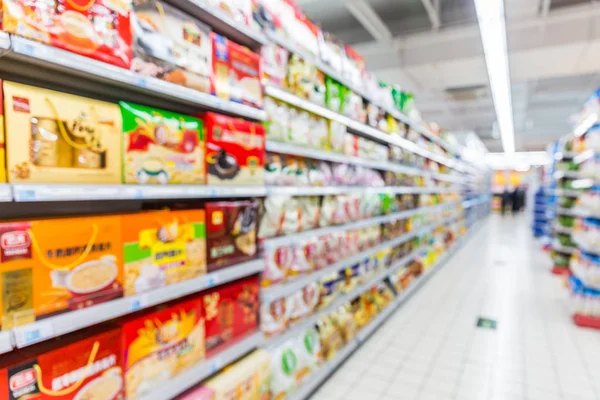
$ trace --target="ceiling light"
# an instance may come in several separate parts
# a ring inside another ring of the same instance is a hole
[[[530,170],[531,166],[527,164],[521,164],[523,165],[518,165],[515,169],[516,171],[521,172],[526,172]]]
[[[505,24],[504,5],[504,0],[475,0],[475,2],[490,84],[493,99],[504,152],[511,153],[515,151],[515,143],[510,81]]]

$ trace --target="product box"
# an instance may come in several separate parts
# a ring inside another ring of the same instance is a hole
[[[124,286],[124,296],[132,295],[186,280],[206,273],[206,256],[205,217],[204,210],[174,211],[161,211],[126,215],[122,217],[124,270],[125,279]]]
[[[209,272],[231,265],[255,259],[258,255],[256,234],[258,213],[258,203],[254,201],[238,201],[234,202],[218,202],[206,203],[206,226],[207,248],[207,267]]]
[[[4,86],[4,99],[6,136],[7,168],[10,182],[110,184],[121,183],[121,116],[117,105],[92,99],[5,81]]]
[[[263,95],[261,81],[262,76],[260,55],[213,32],[211,32],[213,48],[213,81],[212,94],[224,99],[258,108],[263,108]]]
[[[210,81],[212,66],[212,42],[210,36],[211,29],[200,21],[164,2],[157,0],[134,0],[131,22],[133,31],[133,51],[132,70],[206,93],[210,93],[211,86]]]
[[[204,341],[205,337],[202,297],[198,296],[187,301],[170,303],[157,309],[125,322],[122,326],[123,366],[124,366],[126,398],[130,400],[137,399],[163,385],[168,384],[171,379],[204,359],[205,355]]]
[[[4,134],[4,111],[3,104],[4,104],[2,87],[2,82],[0,79],[0,182],[5,182],[7,178],[6,171],[5,145]]]
[[[128,183],[153,184],[204,184],[206,180],[204,162],[204,143],[202,127],[202,121],[196,118],[181,114],[120,101],[123,123],[124,156],[123,167],[123,182]]]
[[[209,0],[209,2],[218,7],[222,10],[226,12],[235,22],[243,24],[249,26],[252,19],[252,0]]]
[[[206,336],[206,348],[207,356],[218,352],[229,343],[246,334],[256,331],[258,324],[259,292],[259,283],[258,278],[252,277],[214,288],[203,295]]]
[[[0,399],[15,400],[80,400],[89,399],[124,400],[121,352],[120,330],[115,329],[93,335],[81,334],[43,344],[31,349],[17,351],[6,356],[6,369],[0,368]]]
[[[132,56],[132,37],[130,23],[131,2],[127,0],[56,0],[50,3],[43,0],[5,0],[2,5],[2,22],[4,31],[38,41],[108,63],[129,69]]]
[[[240,119],[213,113],[205,113],[204,117],[207,145],[206,156],[207,184],[212,185],[224,184],[231,185],[264,185],[265,145],[265,131],[262,125]]]
[[[270,354],[263,350],[256,350],[227,368],[226,370],[218,374],[202,384],[200,391],[208,389],[214,393],[212,398],[198,397],[201,399],[225,400],[234,399],[270,400],[269,385],[270,375]],[[184,398],[187,400],[198,399],[196,396]]]
[[[0,299],[0,313],[3,330],[33,322],[39,318],[83,308],[108,301],[122,296],[122,250],[120,216],[106,216],[0,223],[0,285],[2,292]]]

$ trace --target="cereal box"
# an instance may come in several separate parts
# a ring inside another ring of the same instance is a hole
[[[204,322],[202,297],[198,296],[187,301],[172,303],[124,323],[122,327],[126,396],[128,400],[136,399],[169,382],[169,380],[205,358],[204,337]]]
[[[226,370],[218,374],[214,377],[203,383],[203,387],[210,389],[214,392],[214,400],[244,399],[261,400],[270,400],[269,384],[270,378],[270,364],[271,356],[265,350],[257,350],[232,365]]]
[[[123,120],[124,160],[123,165],[123,182],[128,183],[153,184],[205,184],[204,154],[204,146],[202,128],[202,121],[196,118],[180,114],[125,102],[120,102]]]
[[[205,319],[206,339],[206,350],[208,356],[221,350],[223,346],[248,333],[252,333],[257,329],[258,323],[259,291],[258,278],[254,277],[237,281],[211,290],[203,295]]]
[[[131,295],[158,288],[192,278],[206,273],[206,250],[204,210],[176,211],[166,211],[161,211],[126,215],[122,217],[124,269],[124,295]]]
[[[87,399],[124,400],[120,334],[120,330],[116,329],[97,334],[69,336],[67,340],[56,341],[9,356],[8,365],[4,372],[0,371],[0,398],[15,400],[82,400]]]
[[[32,322],[42,317],[79,309],[108,301],[122,296],[122,249],[120,217],[116,216],[54,219],[19,222],[0,223],[0,286],[2,290],[0,298],[0,315],[3,330]]]
[[[7,169],[10,182],[53,183],[121,183],[121,116],[117,105],[96,100],[5,81],[4,86],[4,96],[7,151]]]
[[[231,41],[224,37],[212,32],[213,55],[213,78],[212,93],[218,97],[258,108],[263,108],[263,95],[261,81],[261,59],[259,54],[253,52],[247,48]]]
[[[133,5],[134,11],[131,19],[134,38],[133,45],[134,57],[132,63],[132,70],[206,93],[210,93],[211,88],[210,79],[212,68],[212,42],[210,36],[210,28],[196,19],[162,1],[156,0],[136,0]]]
[[[258,205],[255,201],[238,201],[236,202],[214,202],[205,204],[206,215],[207,255],[207,264],[208,272],[235,264],[255,259],[258,255],[256,238]]]
[[[207,178],[207,184],[212,185],[224,184],[231,185],[264,185],[265,145],[265,131],[262,125],[251,122],[214,113],[205,113],[204,118],[206,128],[207,148],[206,160]]]
[[[132,39],[130,23],[131,0],[57,0],[50,2],[42,0],[4,0],[2,6],[3,29],[7,32],[52,45],[56,47],[70,51],[125,68],[129,68],[131,62],[132,52],[131,47]]]

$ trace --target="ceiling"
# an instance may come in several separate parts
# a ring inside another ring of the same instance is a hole
[[[435,121],[449,131],[475,131],[490,151],[501,151],[502,147],[495,128],[495,115],[473,0],[296,0],[308,16],[325,30],[332,33],[345,42],[353,45],[367,60],[368,69],[381,79],[396,84],[415,94],[416,104],[425,120]],[[571,128],[570,118],[600,84],[600,0],[505,0],[505,5],[514,120],[517,151],[543,150],[546,144],[569,132]]]

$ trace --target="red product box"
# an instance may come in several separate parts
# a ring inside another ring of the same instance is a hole
[[[45,343],[36,348],[21,350],[16,354],[10,354],[6,357],[15,359],[9,360],[5,369],[0,369],[0,399],[25,400],[75,400],[100,398],[108,400],[124,400],[121,361],[120,330],[115,329],[91,336],[76,335],[69,338],[69,344],[58,345],[56,341]],[[65,343],[59,338],[58,343]]]
[[[253,52],[247,48],[231,41],[224,37],[213,32],[211,34],[213,45],[213,71],[212,94],[224,99],[262,109],[263,105],[263,94],[261,82],[262,71],[261,70],[261,59],[259,54]]]
[[[205,293],[203,297],[205,318],[206,346],[207,357],[219,352],[223,347],[248,333],[254,332],[258,326],[259,290],[259,277],[251,277],[215,288]]]
[[[4,0],[2,7],[2,21],[3,29],[7,32],[45,43],[63,49],[128,69],[132,59],[132,35],[130,22],[131,6],[130,1],[108,0],[57,0],[49,3],[43,0]]]
[[[224,184],[229,185],[255,185],[264,186],[265,144],[265,131],[262,125],[251,122],[214,113],[205,113],[203,117],[206,131],[206,158],[207,184],[212,185]]]

